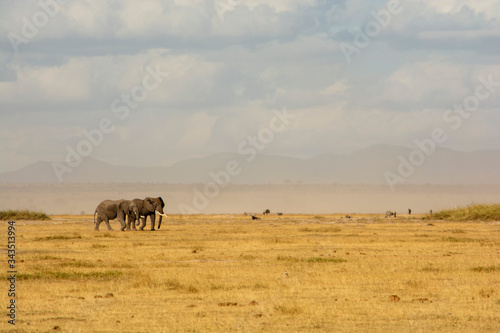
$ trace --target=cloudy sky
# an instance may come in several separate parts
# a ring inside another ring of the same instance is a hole
[[[500,86],[494,82],[500,82],[500,0],[467,1],[461,0],[422,1],[302,0],[242,0],[58,1],[52,0],[30,1],[0,0],[0,137],[1,171],[10,171],[39,160],[64,162],[69,148],[113,164],[136,165],[168,165],[178,160],[221,152],[236,152],[241,143],[269,128],[278,111],[295,117],[266,139],[264,153],[303,157],[329,152],[349,153],[377,143],[415,147],[415,140],[428,139],[435,128],[443,128],[448,138],[441,146],[463,151],[500,148]],[[470,112],[458,114],[453,105],[465,104]],[[85,133],[93,133],[94,144],[89,145]]]

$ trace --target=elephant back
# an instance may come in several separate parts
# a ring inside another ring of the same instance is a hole
[[[145,209],[144,200],[136,198],[132,200],[135,204],[137,207],[140,214],[143,215],[143,216],[148,214],[147,210]]]

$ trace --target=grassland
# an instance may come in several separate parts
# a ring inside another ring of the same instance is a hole
[[[500,332],[500,224],[496,222],[449,222],[402,216],[395,219],[372,216],[354,216],[350,220],[338,215],[311,215],[269,216],[253,222],[248,216],[224,215],[171,216],[162,223],[162,230],[135,232],[103,231],[93,232],[92,216],[53,216],[51,221],[20,221],[16,222],[18,332],[212,332],[296,332]],[[1,332],[11,329],[5,316],[0,325]],[[7,244],[7,226],[5,221],[2,243]],[[4,310],[8,301],[5,289],[1,305]],[[118,221],[111,224],[117,230]]]

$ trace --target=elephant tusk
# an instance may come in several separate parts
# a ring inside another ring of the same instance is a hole
[[[155,211],[156,213],[164,217],[168,217],[167,216],[166,214],[163,214],[157,211]]]

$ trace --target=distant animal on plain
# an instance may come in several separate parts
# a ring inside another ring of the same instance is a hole
[[[386,215],[385,216],[386,218],[392,216],[394,216],[396,219],[396,211],[386,211]]]
[[[346,218],[350,219],[352,217],[349,215],[345,215],[345,219]]]
[[[253,221],[254,220],[261,220],[261,218],[254,215],[251,215]]]
[[[276,215],[281,216],[284,214],[281,212],[277,212]]]

